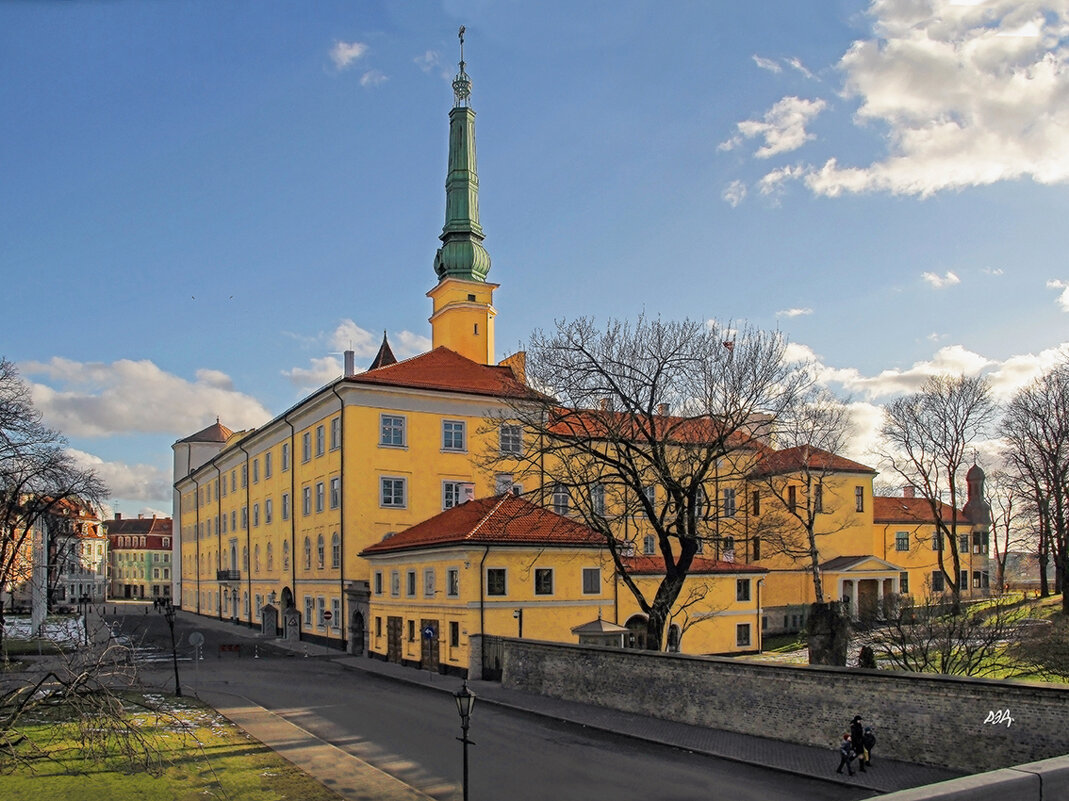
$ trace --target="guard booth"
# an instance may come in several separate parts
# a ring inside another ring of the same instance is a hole
[[[578,637],[579,645],[593,645],[606,647],[625,648],[626,636],[630,633],[627,628],[602,619],[600,615],[596,620],[572,628],[570,632]]]

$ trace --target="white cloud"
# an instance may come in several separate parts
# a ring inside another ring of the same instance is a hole
[[[48,362],[25,362],[18,366],[30,384],[34,402],[49,425],[70,436],[101,437],[121,433],[162,433],[184,436],[203,427],[217,416],[233,429],[257,426],[271,418],[270,413],[254,398],[234,390],[228,376],[216,370],[201,370],[193,382],[163,371],[150,360],[121,360],[111,363],[81,362],[55,357]],[[48,384],[32,380],[35,376],[44,378]]]
[[[339,378],[343,371],[342,355],[345,350],[353,350],[357,361],[357,371],[363,371],[377,353],[381,345],[382,336],[364,329],[352,320],[347,318],[340,321],[333,331],[320,333],[313,337],[292,335],[312,348],[329,349],[333,352],[321,357],[312,357],[307,367],[295,367],[281,372],[292,384],[302,391],[309,391],[318,388]],[[387,337],[392,351],[399,360],[431,350],[432,341],[428,338],[403,329]]]
[[[368,51],[368,47],[365,43],[336,41],[329,52],[330,57],[335,66],[339,70],[343,70],[348,68],[365,55]]]
[[[805,130],[806,125],[826,108],[827,104],[823,99],[811,100],[791,96],[787,96],[776,102],[765,114],[762,120],[747,120],[737,123],[738,135],[718,145],[719,150],[730,150],[742,144],[744,140],[762,136],[765,144],[757,150],[754,155],[759,158],[767,158],[780,153],[796,150],[815,136]]]
[[[335,356],[311,357],[309,367],[304,368],[298,367],[282,371],[282,375],[286,376],[300,391],[306,392],[323,386],[341,377],[343,372],[343,365],[341,360]]]
[[[782,310],[776,312],[776,317],[784,317],[791,318],[800,316],[811,315],[814,311],[810,308],[792,308],[788,309]]]
[[[1056,289],[1062,289],[1057,301],[1062,310],[1069,312],[1069,282],[1053,279],[1046,283],[1047,288]]]
[[[361,86],[366,87],[373,87],[381,85],[388,80],[388,77],[380,71],[374,69],[366,72],[361,76],[360,81]]]
[[[873,0],[868,11],[873,20],[873,37],[855,42],[839,61],[844,96],[860,100],[854,123],[880,131],[889,155],[864,167],[840,166],[838,158],[830,158],[820,167],[808,166],[798,174],[813,193],[827,196],[868,192],[929,196],[940,191],[1026,178],[1048,185],[1069,180],[1069,5],[1065,0],[991,0],[985,3],[951,3],[946,0]]]
[[[432,346],[432,341],[430,338],[410,332],[406,330],[402,330],[396,334],[397,338],[397,344],[393,348],[395,355],[400,359],[405,358],[429,351]]]
[[[734,208],[738,206],[744,199],[747,193],[747,188],[744,182],[740,180],[734,180],[723,190],[721,198]]]
[[[937,332],[933,332],[928,334],[926,338],[929,341],[935,343],[941,340],[946,338],[946,334],[941,334]]]
[[[802,62],[797,58],[792,57],[785,59],[786,63],[805,77],[809,79],[815,79],[814,74],[802,64]]]
[[[986,267],[981,271],[986,275],[997,276],[1001,276],[1004,274],[1004,270],[1001,268],[994,268]]]
[[[926,272],[922,273],[922,279],[937,289],[959,284],[961,282],[959,277],[951,271],[947,271],[943,276],[930,272]]]
[[[755,54],[752,57],[755,64],[761,69],[774,73],[778,73],[782,72],[782,68],[776,61],[759,56]]]
[[[92,454],[74,449],[68,449],[70,454],[78,465],[92,469],[108,488],[111,498],[116,498],[154,502],[166,505],[171,498],[171,474],[169,470],[150,465],[131,465],[121,462],[107,462]],[[164,516],[170,513],[163,513],[153,509],[149,514],[155,512]],[[145,509],[140,509],[139,513],[145,513]]]
[[[415,58],[414,62],[424,73],[429,73],[440,66],[440,55],[437,51],[431,50],[427,50],[424,54]]]

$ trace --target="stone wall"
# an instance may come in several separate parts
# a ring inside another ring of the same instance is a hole
[[[1000,681],[832,667],[769,665],[715,657],[699,657],[510,639],[504,639],[503,684],[507,687],[697,725],[834,749],[855,713],[874,728],[878,738],[874,758],[889,757],[973,772],[992,770],[1069,753],[1069,689]],[[994,721],[995,713],[1007,710],[1010,720]]]

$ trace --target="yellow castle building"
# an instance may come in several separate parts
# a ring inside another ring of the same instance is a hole
[[[510,407],[538,394],[526,384],[522,353],[495,363],[493,290],[479,216],[474,121],[468,76],[461,60],[450,116],[445,222],[434,262],[437,284],[430,290],[432,351],[398,362],[385,339],[369,369],[359,373],[348,351],[342,375],[255,430],[233,431],[218,421],[174,444],[174,599],[186,611],[258,628],[266,634],[311,641],[430,669],[466,673],[473,635],[519,636],[573,642],[594,629],[628,647],[644,647],[645,620],[599,535],[572,519],[568,498],[519,465],[525,433],[510,417]],[[756,441],[739,450],[731,479],[708,489],[709,532],[667,626],[665,648],[693,653],[742,653],[760,649],[762,632],[798,630],[813,596],[813,571],[820,573],[828,600],[844,600],[855,617],[878,611],[881,600],[933,584],[932,518],[918,502],[872,497],[873,469],[829,454],[817,489],[802,480],[806,460]],[[770,544],[791,522],[773,523],[775,503],[793,498],[796,504],[817,504],[823,532],[817,567]],[[986,592],[986,527],[981,515],[960,513],[968,552],[969,592]],[[663,571],[653,543],[639,531],[624,561],[627,575],[650,596]]]

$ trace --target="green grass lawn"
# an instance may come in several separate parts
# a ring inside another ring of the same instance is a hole
[[[34,741],[57,756],[53,759],[37,760],[31,766],[0,763],[0,796],[6,801],[46,799],[50,801],[84,801],[132,799],[139,801],[202,801],[206,799],[227,799],[231,801],[337,801],[340,797],[225,720],[213,710],[186,699],[149,697],[149,702],[167,708],[163,717],[150,712],[131,713],[130,720],[153,740],[161,756],[158,772],[128,764],[115,753],[88,761],[76,752],[73,732],[60,722],[52,724],[36,723],[24,729]]]

